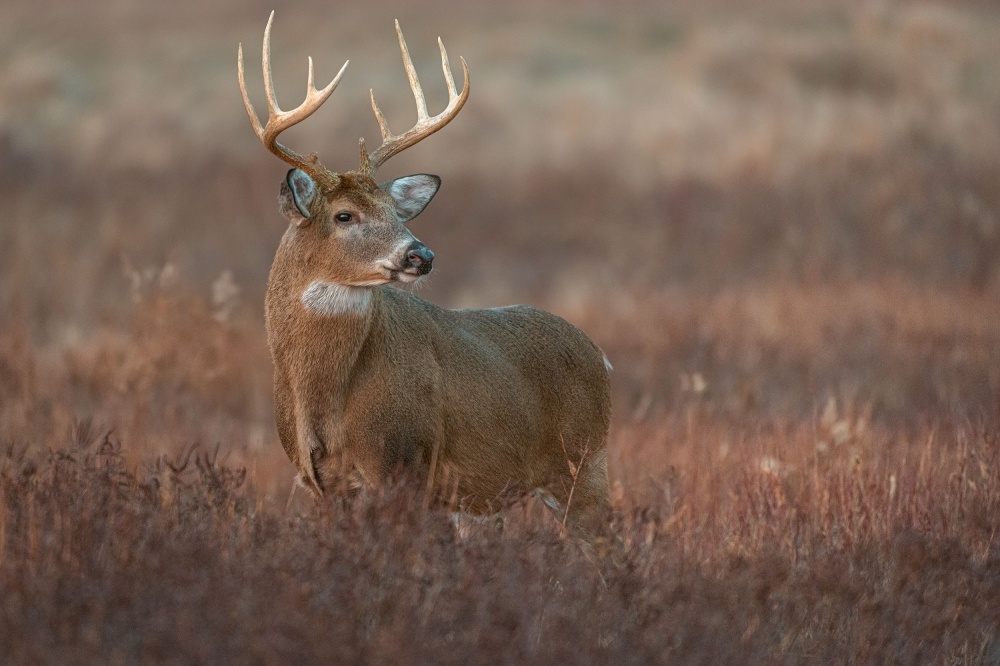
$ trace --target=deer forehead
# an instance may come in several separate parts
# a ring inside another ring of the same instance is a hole
[[[383,190],[369,177],[351,172],[339,175],[335,183],[326,186],[320,185],[321,199],[325,202],[325,206],[331,213],[346,209],[360,212],[370,217],[381,219],[386,218],[393,219],[395,204],[391,196]]]

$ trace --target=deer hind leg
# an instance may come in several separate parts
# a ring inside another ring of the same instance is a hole
[[[610,509],[609,489],[606,448],[602,448],[590,456],[581,467],[571,487],[572,495],[567,497],[564,518],[565,524],[572,534],[587,541],[591,541],[607,531],[609,525]]]
[[[611,509],[608,491],[607,457],[606,450],[602,449],[584,461],[576,476],[562,481],[558,490],[553,486],[546,488],[536,488],[533,493],[546,507],[552,511],[558,521],[566,527],[572,535],[587,541],[592,541],[607,530]]]

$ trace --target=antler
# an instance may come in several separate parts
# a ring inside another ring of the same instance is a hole
[[[254,130],[260,140],[268,150],[287,163],[304,171],[314,178],[328,176],[332,173],[320,163],[315,151],[306,158],[278,143],[277,137],[284,130],[302,121],[311,115],[328,99],[339,83],[349,61],[345,63],[334,79],[322,90],[315,89],[312,57],[308,58],[308,74],[306,100],[292,111],[282,111],[278,105],[274,90],[270,61],[270,34],[274,15],[272,11],[265,29],[263,41],[262,66],[269,115],[266,127],[262,125],[249,99],[245,85],[242,44],[238,47],[238,69],[239,81],[245,107]]]
[[[449,103],[443,112],[430,118],[424,95],[397,19],[395,25],[404,65],[417,108],[418,118],[416,125],[412,129],[397,136],[392,134],[387,127],[386,120],[376,104],[374,92],[371,91],[372,108],[380,127],[383,143],[377,150],[370,154],[366,151],[364,139],[360,139],[360,172],[373,177],[378,168],[392,156],[413,145],[447,125],[459,112],[467,100],[470,92],[469,72],[465,59],[460,57],[464,75],[464,82],[461,94],[457,93],[446,50],[439,37],[438,41],[442,60],[442,66],[449,94]]]

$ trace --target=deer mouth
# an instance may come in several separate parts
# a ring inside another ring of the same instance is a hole
[[[383,274],[384,279],[386,283],[397,282],[405,284],[413,283],[423,277],[424,273],[421,273],[419,268],[413,267],[405,267],[392,264],[387,262],[379,265],[379,268]]]
[[[398,269],[388,269],[390,281],[408,284],[415,282],[425,276],[430,271],[417,268],[412,268]]]

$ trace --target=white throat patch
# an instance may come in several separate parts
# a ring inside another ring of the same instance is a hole
[[[345,314],[362,314],[367,311],[371,298],[371,288],[350,286],[324,282],[318,280],[311,283],[303,293],[301,299],[302,304],[308,309],[321,315],[330,316]]]

